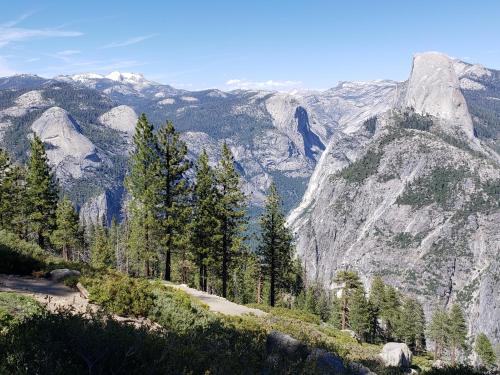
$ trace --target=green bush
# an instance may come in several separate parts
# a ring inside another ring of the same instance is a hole
[[[39,303],[30,297],[25,296],[11,292],[0,292],[0,333],[4,332],[14,325],[22,321],[28,317],[42,312],[42,308]]]
[[[21,240],[11,233],[4,230],[0,230],[0,273],[26,275],[30,274],[34,271],[42,270],[45,264],[44,261],[46,254],[42,249],[35,244]]]
[[[310,323],[316,324],[320,324],[321,320],[319,316],[304,310],[296,309],[291,309],[283,307],[272,307],[268,305],[258,304],[249,304],[246,306],[253,308],[259,309],[264,311],[274,316],[294,319]]]
[[[471,366],[460,364],[456,366],[447,366],[443,368],[433,368],[427,371],[422,372],[425,375],[479,375],[488,374],[488,371],[471,367]]]
[[[149,280],[132,278],[121,274],[116,273],[114,274],[108,274],[93,278],[89,277],[84,277],[81,279],[82,283],[88,290],[90,294],[89,299],[104,308],[108,313],[112,313],[123,316],[148,316],[154,302],[153,287]]]

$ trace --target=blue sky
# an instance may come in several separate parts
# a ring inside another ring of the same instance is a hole
[[[298,88],[326,89],[342,80],[405,79],[409,73],[413,53],[430,50],[437,50],[470,62],[478,62],[490,68],[500,68],[500,1],[422,0],[323,1],[319,0],[184,1],[33,1],[11,0],[2,5],[0,16],[0,76],[18,73],[34,73],[44,76],[85,72],[109,73],[114,70],[140,72],[150,79],[187,89],[253,87],[283,90]]]

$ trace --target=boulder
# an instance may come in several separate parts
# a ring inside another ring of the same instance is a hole
[[[385,366],[390,367],[398,367],[405,370],[410,368],[412,358],[412,354],[410,350],[406,344],[402,343],[392,342],[385,344],[380,355],[383,361]]]
[[[317,349],[312,349],[308,357],[307,358],[306,363],[310,365],[314,370],[314,374],[329,375],[344,374],[348,372],[341,358],[340,358],[329,352],[325,350],[315,348]],[[309,369],[309,366],[305,367]]]
[[[276,355],[287,359],[293,361],[300,361],[306,359],[309,353],[307,346],[298,340],[294,338],[289,335],[276,331],[271,331],[268,336],[266,343],[266,348],[268,355]]]
[[[80,276],[80,272],[76,270],[64,269],[55,269],[50,272],[50,278],[54,281],[61,281],[69,277],[74,276]]]

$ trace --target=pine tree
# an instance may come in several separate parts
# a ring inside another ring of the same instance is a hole
[[[130,257],[135,259],[136,262],[143,262],[144,266],[144,276],[150,276],[151,272],[151,268],[150,263],[155,254],[155,238],[154,236],[156,223],[155,216],[155,207],[157,200],[157,173],[159,168],[157,142],[153,129],[153,125],[149,123],[145,115],[143,113],[137,123],[133,140],[134,148],[129,161],[130,165],[129,172],[125,180],[126,187],[132,198],[128,206],[131,234],[129,247],[134,250]]]
[[[440,359],[448,343],[449,329],[449,320],[448,315],[444,309],[439,308],[434,311],[428,330],[428,335],[430,339],[434,341],[435,347],[435,358]]]
[[[453,367],[456,363],[457,351],[461,348],[465,348],[466,341],[467,337],[467,328],[464,316],[462,310],[458,304],[453,304],[451,310],[449,314],[449,344],[451,351],[451,364]]]
[[[29,230],[36,240],[39,245],[43,247],[47,244],[49,237],[55,226],[55,222],[58,196],[58,191],[56,179],[49,165],[44,145],[38,136],[35,134],[31,143],[30,155],[27,166],[27,172],[26,181],[27,185],[28,215]]]
[[[217,216],[220,223],[219,236],[220,234],[220,245],[216,254],[216,258],[220,265],[220,272],[222,280],[222,296],[227,297],[227,287],[229,272],[232,260],[239,250],[241,242],[243,239],[242,235],[246,221],[244,207],[246,200],[244,195],[240,189],[240,178],[236,170],[234,158],[228,146],[225,142],[222,148],[222,157],[216,171],[216,178],[218,189],[216,208]]]
[[[189,207],[188,203],[189,193],[189,186],[186,177],[186,172],[190,167],[190,163],[187,158],[187,148],[185,143],[180,140],[180,135],[175,129],[172,122],[169,121],[157,132],[159,160],[158,176],[157,215],[159,226],[162,251],[165,259],[164,276],[164,280],[171,280],[171,260],[172,252],[176,249],[183,253],[185,258],[187,251],[187,235],[185,230],[189,216]],[[186,282],[184,273],[181,272],[183,281]]]
[[[385,284],[380,276],[375,276],[371,282],[371,286],[369,298],[369,302],[372,308],[372,321],[370,325],[371,327],[371,336],[374,341],[381,330],[379,326],[379,318],[382,313],[386,292],[385,288],[386,288]]]
[[[114,250],[109,240],[108,232],[106,227],[102,223],[98,223],[98,224],[94,226],[94,237],[91,246],[91,265],[96,268],[107,268],[116,266],[115,259],[116,261]]]
[[[52,234],[51,241],[62,253],[63,259],[67,261],[72,258],[72,254],[78,247],[82,245],[82,234],[79,225],[79,217],[70,200],[65,196],[58,204],[56,212],[56,228]]]
[[[335,278],[335,282],[340,285],[342,285],[342,288],[340,300],[341,306],[340,305],[341,315],[341,329],[347,329],[349,316],[349,310],[351,301],[354,291],[362,286],[361,282],[357,273],[353,271],[348,271],[346,270],[338,272]]]
[[[487,336],[483,333],[479,333],[476,339],[475,347],[474,349],[479,358],[483,365],[489,368],[494,367],[496,360],[496,355],[494,351],[493,347],[490,341]]]
[[[217,194],[214,170],[210,167],[207,153],[203,150],[198,159],[196,166],[196,182],[193,191],[193,208],[192,219],[189,227],[191,235],[190,238],[191,247],[199,273],[198,279],[199,287],[202,291],[207,291],[208,268],[219,244],[217,234],[221,225],[215,213]]]
[[[404,298],[401,308],[398,330],[395,334],[411,348],[414,352],[418,349],[423,349],[425,342],[425,318],[421,304],[417,300],[410,298]]]
[[[398,331],[398,326],[400,318],[400,309],[401,303],[399,295],[397,291],[394,287],[388,285],[385,289],[385,294],[384,301],[381,312],[381,316],[384,320],[386,324],[386,339],[388,340],[393,339]]]
[[[282,203],[275,184],[273,183],[270,187],[266,203],[265,210],[260,220],[261,229],[260,242],[258,249],[258,253],[261,267],[270,284],[270,305],[274,307],[275,303],[277,290],[287,287],[287,277],[292,267],[293,247],[292,242],[293,238],[289,228],[286,227],[286,221],[285,216],[282,211]]]
[[[20,236],[25,237],[26,215],[25,211],[27,207],[26,203],[25,180],[25,172],[23,168],[12,164],[9,155],[4,151],[0,149],[0,227],[14,232]]]
[[[372,318],[371,313],[372,313],[370,305],[366,298],[364,289],[361,285],[353,290],[351,301],[349,303],[349,311],[348,320],[350,329],[357,333],[360,337],[367,341],[370,331],[371,324]]]

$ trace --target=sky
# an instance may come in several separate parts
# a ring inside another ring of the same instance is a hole
[[[0,76],[28,73],[51,77],[62,74],[93,72],[104,74],[114,71],[143,73],[148,79],[190,90],[209,88],[233,89],[238,88],[257,88],[287,91],[295,89],[325,89],[335,86],[339,81],[384,79],[405,80],[409,74],[413,53],[427,51],[439,51],[468,62],[479,63],[491,68],[500,68],[500,1],[424,0],[368,0],[364,1],[304,0],[242,0],[114,1],[44,1],[2,0],[0,16]]]

